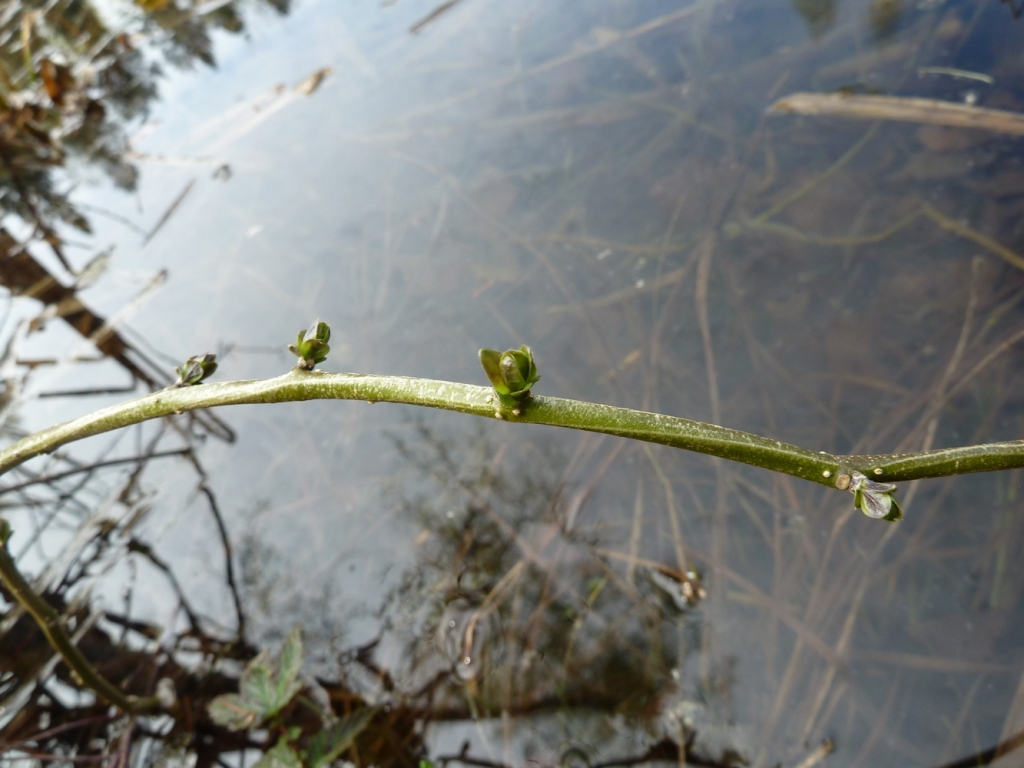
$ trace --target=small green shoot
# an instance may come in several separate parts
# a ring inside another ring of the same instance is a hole
[[[303,659],[301,625],[297,625],[284,641],[276,660],[271,660],[268,652],[264,651],[246,665],[240,680],[239,693],[218,696],[208,706],[208,712],[215,723],[231,730],[256,729],[286,708],[303,686],[298,679]],[[253,768],[326,768],[338,759],[368,725],[378,710],[374,707],[367,707],[327,725],[309,738],[307,749],[298,751],[290,744],[302,738],[302,729],[297,726],[289,727],[273,746],[254,764]]]
[[[852,471],[848,489],[854,496],[854,506],[869,517],[894,522],[901,520],[903,516],[900,506],[894,495],[897,488],[896,484],[890,483],[881,483],[871,480],[859,471]]]
[[[210,352],[200,356],[191,356],[180,368],[175,368],[178,378],[173,387],[181,387],[197,385],[214,373],[218,366],[215,360],[216,356]]]
[[[216,697],[208,706],[208,712],[215,723],[234,731],[257,727],[263,722],[279,713],[301,689],[302,684],[297,680],[302,661],[301,625],[297,625],[284,641],[276,662],[270,659],[269,652],[263,651],[248,663],[241,676],[238,694],[227,694]]]
[[[313,370],[317,364],[324,362],[330,350],[328,343],[331,333],[328,324],[319,320],[315,320],[308,329],[299,332],[295,344],[288,347],[289,351],[296,355],[298,359],[296,367],[301,370]]]
[[[481,349],[479,353],[481,364],[494,389],[500,403],[507,408],[518,409],[531,395],[531,387],[540,379],[533,357],[532,350],[524,344],[518,349],[511,349],[502,353],[492,349]]]

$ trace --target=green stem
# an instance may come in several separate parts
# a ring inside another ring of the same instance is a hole
[[[228,382],[163,390],[29,435],[0,452],[0,475],[36,456],[74,441],[149,420],[192,410],[227,405],[289,402],[319,399],[341,399],[412,404],[513,421],[590,431],[682,448],[773,470],[832,487],[842,475],[856,469],[875,480],[898,481],[1024,467],[1024,441],[892,455],[842,456],[820,453],[741,431],[675,417],[574,400],[535,396],[515,410],[500,406],[492,388],[416,378],[354,374],[336,374],[295,370],[270,380]],[[6,547],[11,526],[0,517],[0,578],[45,634],[52,647],[85,684],[103,698],[126,712],[152,711],[160,707],[156,697],[141,698],[125,694],[100,675],[74,644],[56,610],[38,595],[19,572]]]
[[[59,613],[32,588],[18,569],[7,548],[7,541],[11,533],[9,522],[0,518],[0,578],[16,600],[33,618],[53,648],[84,683],[99,696],[126,712],[135,713],[158,710],[159,705],[156,697],[139,697],[127,695],[114,686],[99,673],[83,655],[68,633]]]
[[[319,399],[341,399],[412,404],[525,423],[550,425],[620,436],[695,451],[773,470],[831,487],[841,473],[857,469],[876,481],[898,481],[1024,467],[1024,441],[1019,441],[914,453],[860,456],[838,456],[814,451],[740,431],[675,417],[574,400],[535,396],[524,405],[520,416],[499,405],[491,388],[443,381],[390,376],[294,371],[270,380],[227,382],[163,390],[41,431],[20,440],[0,452],[0,475],[37,455],[50,452],[67,443],[152,419],[214,406],[301,401]]]

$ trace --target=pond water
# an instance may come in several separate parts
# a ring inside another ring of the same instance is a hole
[[[543,378],[534,391],[709,421],[837,455],[892,452],[1018,439],[1024,432],[1024,140],[1010,132],[924,122],[768,112],[776,100],[801,92],[920,97],[1014,113],[1024,112],[1024,27],[1014,4],[992,0],[649,0],[155,2],[12,4],[3,12],[3,155],[4,429],[8,439],[166,385],[188,355],[216,352],[219,380],[275,377],[295,364],[285,346],[317,316],[333,328],[326,370],[400,374],[484,384],[477,350],[531,345]],[[0,642],[0,741],[13,765],[56,753],[126,765],[249,765],[277,739],[279,723],[241,737],[211,724],[205,705],[236,686],[241,664],[303,624],[306,694],[344,712],[377,705],[375,720],[340,758],[361,765],[639,765],[868,766],[1019,765],[1020,752],[996,758],[989,749],[1024,732],[1024,514],[1019,470],[900,484],[905,520],[892,525],[860,515],[849,495],[767,471],[639,442],[394,405],[329,401],[227,408],[95,437],[16,469],[1,481],[12,554],[81,633],[83,651],[118,685],[147,694],[161,675],[174,679],[180,706],[164,718],[112,719],[55,659],[35,627],[7,601]]]

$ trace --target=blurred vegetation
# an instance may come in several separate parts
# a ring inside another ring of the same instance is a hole
[[[172,2],[168,0],[141,0],[136,4],[121,2],[100,7],[86,0],[28,0],[6,4],[0,20],[0,206],[34,227],[34,236],[47,242],[67,268],[56,224],[61,223],[88,233],[89,221],[68,199],[72,183],[66,171],[82,165],[100,168],[120,189],[134,190],[138,172],[127,157],[129,127],[144,119],[159,92],[159,80],[164,67],[216,66],[212,35],[218,29],[235,35],[245,31],[243,2]],[[290,0],[253,0],[253,5],[264,5],[283,15],[290,10]]]

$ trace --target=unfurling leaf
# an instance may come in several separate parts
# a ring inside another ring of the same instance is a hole
[[[174,385],[176,387],[192,386],[200,383],[214,373],[218,367],[215,361],[216,355],[209,353],[203,355],[190,357],[180,368],[175,368],[178,378]]]
[[[502,378],[500,365],[501,353],[496,350],[484,348],[479,351],[480,360],[486,374],[496,392],[500,395],[508,395],[509,391]]]
[[[288,349],[298,357],[297,368],[304,370],[313,370],[316,365],[325,361],[330,349],[328,343],[331,333],[328,324],[316,319],[307,330],[299,332],[294,345],[289,345]]]
[[[854,494],[854,506],[869,517],[894,522],[902,519],[902,513],[899,503],[893,495],[897,489],[896,483],[880,483],[872,480],[859,471],[852,471],[850,475],[848,490]]]
[[[517,349],[511,349],[501,353],[491,349],[481,349],[479,353],[482,366],[501,404],[509,408],[515,408],[523,404],[531,396],[530,389],[540,378],[538,374],[531,349],[524,345]]]

